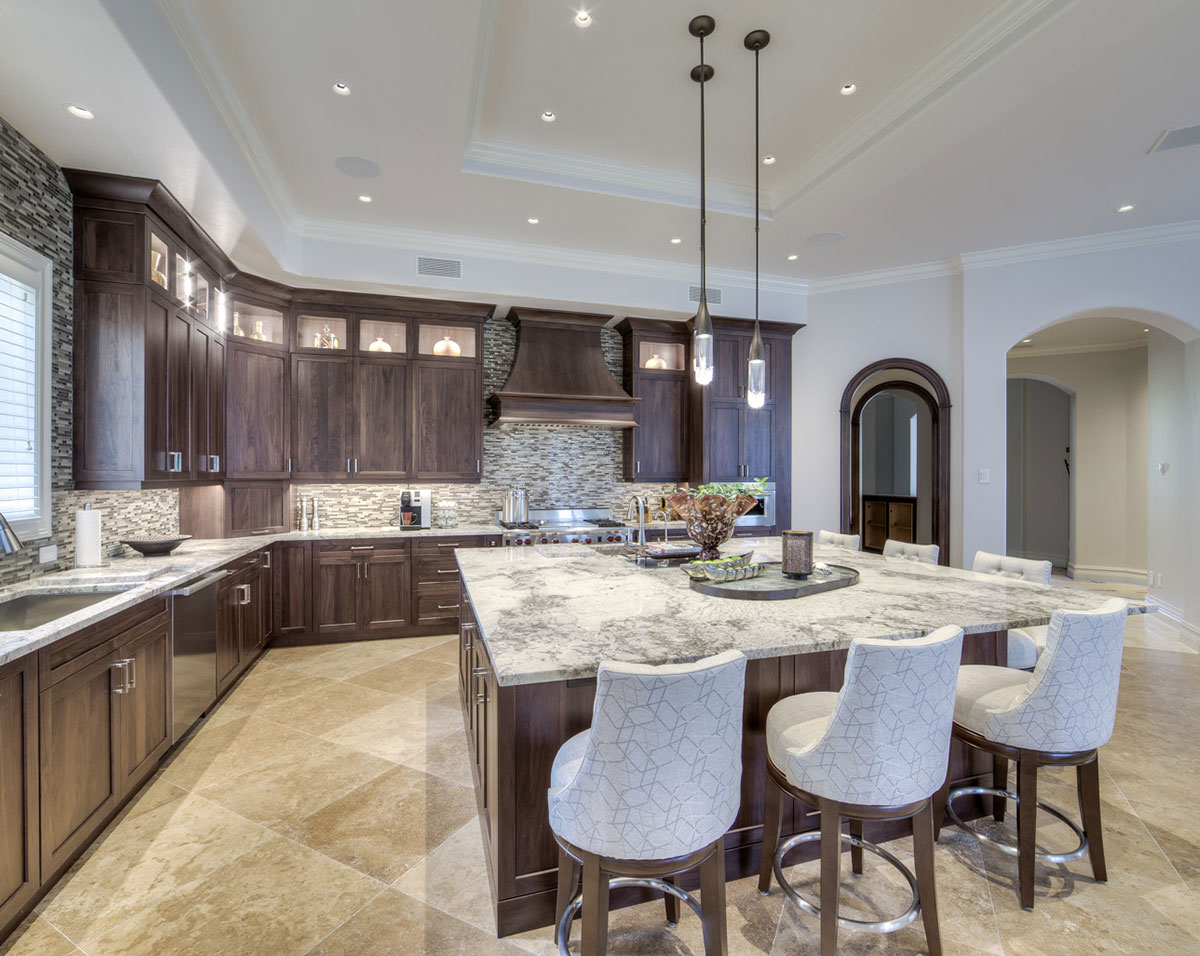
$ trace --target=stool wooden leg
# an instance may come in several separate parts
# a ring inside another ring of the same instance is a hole
[[[560,847],[554,933],[556,943],[558,932],[558,923],[563,913],[576,894],[580,876],[580,865]]]
[[[666,892],[664,896],[666,916],[666,921],[673,926],[677,925],[679,920],[679,899]],[[664,882],[675,885],[675,878],[671,876],[664,877]]]
[[[1008,772],[1008,761],[1004,756],[993,755],[993,788],[1007,790]],[[1006,807],[1006,800],[1001,797],[993,797],[993,819],[997,822],[1004,822]]]
[[[820,885],[821,956],[836,956],[838,931],[838,906],[840,875],[841,833],[839,806],[836,801],[820,799],[821,854]]]
[[[860,847],[852,845],[851,849],[852,871],[856,876],[861,876],[863,872],[863,851]],[[849,831],[851,836],[861,840],[863,839],[863,820],[850,819],[849,824]]]
[[[762,852],[758,888],[764,895],[770,891],[774,856],[779,843],[781,824],[781,809],[782,793],[779,787],[768,774],[765,787],[764,804],[764,822],[762,844]]]
[[[949,767],[946,778],[942,785],[932,798],[933,838],[936,842],[940,837],[940,832],[943,824],[950,787]]]
[[[913,817],[913,843],[915,868],[918,885],[919,900],[926,934],[929,956],[941,956],[940,932],[937,911],[933,841],[933,805],[931,800]]]
[[[1034,751],[1021,750],[1018,761],[1018,776],[1017,793],[1019,797],[1017,829],[1018,833],[1018,882],[1020,902],[1023,909],[1032,910],[1034,906],[1034,880],[1037,801],[1037,755]]]
[[[582,956],[606,956],[609,897],[609,875],[600,868],[600,859],[596,854],[583,853],[583,899],[582,916],[583,920],[581,946]]]
[[[1104,855],[1099,785],[1098,756],[1088,762],[1077,767],[1077,787],[1084,831],[1089,845],[1089,855],[1095,879],[1100,882],[1107,882],[1107,873]]]
[[[727,927],[724,838],[716,840],[714,853],[700,865],[702,928],[706,956],[728,956],[728,938]]]

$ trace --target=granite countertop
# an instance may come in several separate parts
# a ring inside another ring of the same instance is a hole
[[[235,560],[278,541],[441,537],[500,533],[494,525],[463,525],[450,529],[431,528],[401,531],[395,528],[331,528],[316,532],[291,532],[224,539],[196,539],[187,541],[168,556],[147,558],[135,554],[109,559],[101,568],[72,570],[46,574],[21,583],[0,589],[0,603],[29,594],[47,593],[112,593],[111,597],[32,629],[16,631],[0,631],[0,665],[35,651],[147,600],[190,582]]]
[[[949,623],[970,633],[1046,624],[1056,608],[1091,609],[1103,603],[1107,596],[1079,589],[1037,585],[1011,579],[824,546],[815,547],[816,560],[857,568],[861,575],[858,585],[793,600],[749,601],[710,597],[691,590],[686,576],[676,568],[644,570],[625,559],[577,545],[461,550],[455,554],[499,683],[505,686],[594,676],[603,659],[656,664],[692,661],[733,647],[756,659],[843,648],[857,637],[902,638],[919,636]],[[780,560],[780,538],[737,539],[764,559]],[[1129,613],[1145,613],[1152,606],[1131,601]]]

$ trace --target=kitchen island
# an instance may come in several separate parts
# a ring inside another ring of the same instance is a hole
[[[460,641],[460,678],[498,930],[501,936],[552,923],[558,858],[548,824],[545,794],[555,753],[563,742],[590,725],[598,664],[606,659],[655,664],[692,661],[726,649],[739,649],[749,658],[745,704],[741,809],[726,839],[726,874],[731,880],[757,872],[760,854],[765,774],[765,720],[770,707],[781,698],[806,691],[840,689],[847,649],[855,638],[917,637],[949,623],[965,629],[963,663],[1006,664],[1006,630],[1047,623],[1055,608],[1091,609],[1103,602],[1096,594],[826,547],[816,548],[816,560],[851,566],[861,573],[858,585],[794,600],[744,601],[708,597],[691,590],[686,576],[676,569],[643,570],[623,557],[576,545],[457,552],[463,587]],[[964,785],[990,773],[990,760],[954,744],[951,780]],[[818,826],[813,809],[784,800],[783,832],[800,832]],[[779,560],[780,538],[740,539],[725,549],[754,548],[760,557]],[[903,833],[908,821],[868,826],[867,839],[888,839]],[[1132,603],[1130,613],[1145,613],[1147,605]]]

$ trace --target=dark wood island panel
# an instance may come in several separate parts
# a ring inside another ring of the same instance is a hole
[[[557,874],[557,849],[549,827],[546,795],[553,758],[566,739],[590,727],[596,683],[594,678],[499,686],[483,641],[479,639],[474,610],[464,588],[461,594],[460,685],[498,932],[501,937],[553,924]],[[732,880],[757,874],[761,855],[766,753],[765,724],[771,706],[784,697],[808,691],[837,691],[842,686],[846,649],[750,660],[747,667],[740,811],[726,839],[726,879]],[[963,663],[1007,664],[1006,631],[970,634],[964,638]],[[968,785],[991,775],[991,760],[957,742],[952,743],[951,780],[956,785]],[[783,834],[819,829],[819,815],[784,796]],[[880,842],[909,834],[911,823],[906,820],[867,824],[867,839]],[[636,902],[645,895],[613,895],[614,905]],[[688,873],[680,881],[689,890],[698,886],[698,873]],[[817,844],[807,844],[798,858],[816,858]]]

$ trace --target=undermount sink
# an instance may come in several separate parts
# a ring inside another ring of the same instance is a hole
[[[15,597],[0,603],[0,631],[16,631],[33,629],[54,620],[106,600],[120,591],[71,593],[53,592],[36,592]]]

